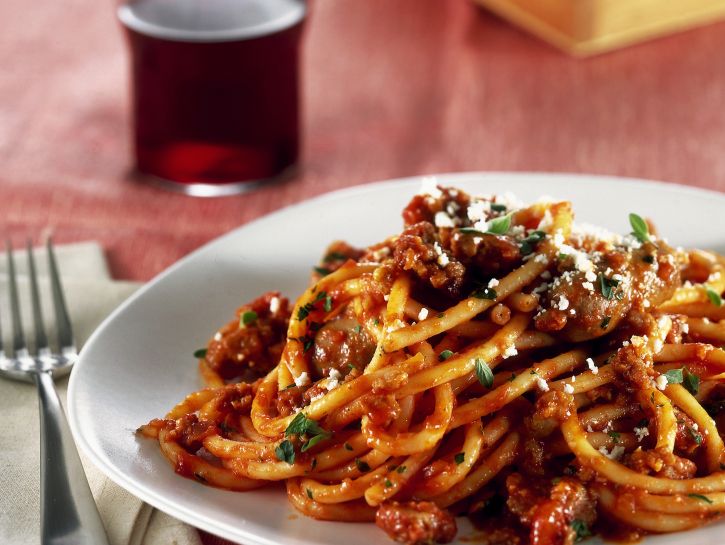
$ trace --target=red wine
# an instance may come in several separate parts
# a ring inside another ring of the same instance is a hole
[[[278,175],[297,161],[299,142],[298,73],[298,47],[305,10],[304,3],[292,0],[139,0],[119,8],[119,18],[126,27],[131,53],[132,79],[137,167],[141,172],[185,184],[223,184],[264,179]]]

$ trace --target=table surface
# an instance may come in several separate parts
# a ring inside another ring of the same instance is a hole
[[[44,5],[42,10],[27,9],[25,0],[4,0],[0,5],[0,207],[0,233],[18,242],[52,233],[58,243],[94,239],[103,242],[115,277],[145,281],[208,240],[275,209],[333,189],[388,178],[428,173],[475,170],[584,172],[650,178],[725,191],[725,65],[715,53],[725,50],[725,24],[716,24],[587,60],[573,60],[465,1],[405,0],[313,1],[304,43],[303,62],[303,149],[300,175],[286,184],[266,186],[253,193],[228,198],[200,199],[169,193],[136,182],[131,174],[128,67],[125,45],[110,2],[71,0]]]

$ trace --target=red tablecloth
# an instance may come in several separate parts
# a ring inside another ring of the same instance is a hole
[[[361,1],[317,0],[313,4],[304,44],[304,144],[301,174],[293,181],[232,198],[195,199],[140,185],[127,176],[131,165],[126,51],[111,1],[69,0],[30,6],[25,0],[2,0],[0,14],[0,232],[18,241],[52,231],[59,243],[96,238],[104,244],[116,277],[145,281],[209,239],[282,206],[334,189],[368,181],[415,174],[469,170],[523,170],[585,172],[652,178],[725,191],[725,24],[718,24],[587,60],[573,60],[462,0],[371,0]]]

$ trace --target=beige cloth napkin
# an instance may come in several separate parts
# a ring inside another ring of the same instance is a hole
[[[0,511],[0,545],[35,545],[40,543],[39,498],[39,422],[36,386],[0,378]],[[97,243],[82,243],[55,248],[77,344],[81,346],[101,321],[115,308],[138,288],[139,284],[114,281],[110,278],[102,250]],[[85,470],[108,535],[111,545],[200,545],[200,539],[196,530],[149,506],[108,479],[88,461],[83,459]],[[44,278],[47,267],[45,251],[37,248],[35,255],[41,282],[41,290],[46,326],[50,335],[55,331],[51,319],[53,315],[48,283]],[[9,313],[7,305],[7,262],[5,254],[0,254],[0,315],[6,347],[9,335]],[[15,251],[15,258],[22,308],[28,308],[27,256],[24,251]],[[60,397],[65,402],[67,378],[56,382]],[[27,312],[23,316],[26,331],[30,331],[30,317]]]

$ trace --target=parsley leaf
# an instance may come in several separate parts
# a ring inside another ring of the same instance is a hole
[[[508,232],[510,228],[511,224],[511,214],[507,214],[507,215],[492,219],[488,223],[488,228],[487,233],[490,234],[502,235]]]
[[[672,369],[666,372],[664,375],[667,380],[668,384],[681,384],[683,381],[683,369],[681,368],[679,369]]]
[[[389,479],[385,479],[384,483],[384,487],[387,488],[389,488],[393,486],[393,484]]]
[[[490,207],[492,211],[501,212],[506,212],[507,210],[507,206],[503,204],[497,203],[492,203],[491,202]]]
[[[198,359],[205,358],[207,353],[207,348],[201,348],[193,352],[193,356]]]
[[[708,298],[713,305],[717,307],[721,307],[723,303],[722,296],[710,287],[705,287],[706,295],[707,293]]]
[[[329,263],[335,261],[344,261],[348,259],[348,258],[349,257],[342,253],[333,251],[326,255],[323,260],[325,263]]]
[[[539,242],[546,237],[546,233],[544,231],[540,231],[536,230],[529,234],[526,238],[521,241],[520,246],[520,252],[522,256],[530,255],[535,249]]]
[[[407,469],[405,465],[400,465],[396,470],[397,473],[402,474],[407,470],[405,469]]]
[[[472,297],[480,299],[495,300],[497,297],[497,293],[494,289],[483,286],[481,286],[472,293]]]
[[[700,380],[699,376],[689,372],[689,370],[686,370],[686,374],[684,376],[684,380],[683,382],[686,389],[693,395],[697,395],[699,388]]]
[[[320,267],[316,266],[312,268],[316,273],[323,277],[328,275],[332,272],[330,270],[324,267]]]
[[[454,456],[454,460],[457,465],[459,465],[464,462],[465,458],[465,452],[459,452]]]
[[[577,519],[573,519],[570,525],[575,533],[575,541],[580,541],[592,535],[589,529],[587,524],[583,520]]]
[[[629,221],[631,226],[633,230],[632,234],[642,243],[650,241],[650,237],[649,233],[648,226],[644,219],[638,215],[630,212],[629,217]]]
[[[245,312],[241,315],[240,324],[241,326],[245,327],[253,323],[258,319],[258,314],[254,311],[250,310]]]
[[[618,444],[620,440],[620,433],[615,431],[609,431],[608,434],[612,439],[614,444]]]
[[[615,279],[610,278],[606,278],[602,273],[599,273],[599,278],[600,290],[605,299],[610,300],[614,297],[613,288],[619,285],[620,281]]]
[[[323,428],[315,421],[306,417],[301,411],[295,417],[290,423],[285,431],[285,437],[293,435],[301,436],[305,435],[311,438],[301,447],[301,451],[304,452],[313,447],[321,441],[332,436],[332,434]]]
[[[607,329],[611,320],[611,317],[609,316],[605,316],[602,320],[600,324],[600,328],[603,329]]]
[[[309,499],[313,499],[313,494],[311,490],[312,489],[306,488],[306,493]]]
[[[449,350],[444,350],[439,354],[438,359],[440,362],[444,361],[448,359],[454,354],[453,351]]]
[[[488,388],[492,387],[494,379],[493,373],[488,365],[480,358],[476,358],[474,363],[475,365],[475,371],[478,379],[480,383]]]
[[[353,449],[353,448],[349,443],[345,442],[344,445],[345,450],[352,451]]]
[[[692,494],[688,494],[688,497],[695,499],[697,499],[705,502],[712,505],[713,501],[711,499],[704,495],[691,493]]]
[[[330,312],[332,308],[332,300],[331,296],[327,295],[325,298],[323,306],[323,310],[326,312]]]
[[[275,454],[278,459],[287,463],[293,465],[295,461],[295,454],[293,444],[288,440],[283,440],[275,449]]]

